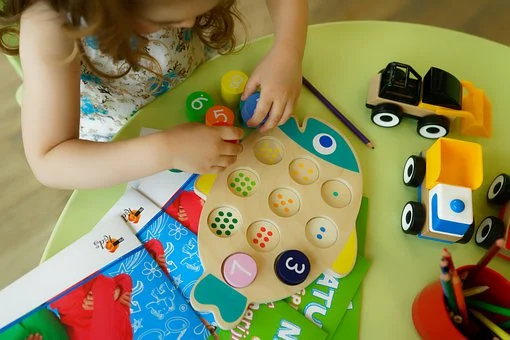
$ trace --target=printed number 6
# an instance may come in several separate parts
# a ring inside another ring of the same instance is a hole
[[[191,107],[195,110],[201,110],[204,106],[203,101],[207,102],[209,100],[206,98],[200,97],[202,98],[197,98],[192,101],[191,103]]]
[[[301,262],[301,269],[297,269],[299,265],[298,263],[297,263],[291,267],[289,263],[292,259],[293,261],[293,257],[289,257],[286,261],[285,263],[286,267],[288,270],[296,272],[298,274],[303,274],[306,268],[305,264],[302,264]]]

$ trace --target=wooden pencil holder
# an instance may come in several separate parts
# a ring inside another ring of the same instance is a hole
[[[456,327],[451,320],[444,298],[441,282],[437,280],[426,286],[416,297],[413,303],[412,310],[412,316],[415,327],[418,333],[423,340],[442,339],[457,340],[468,339]],[[483,301],[505,307],[510,309],[510,282],[497,272],[485,266],[474,281],[472,286],[488,286],[491,288],[486,291],[477,295],[476,298]],[[483,313],[496,322],[500,322],[505,321],[505,318],[495,314],[485,312]],[[474,264],[457,268],[460,277],[465,272],[474,267]]]

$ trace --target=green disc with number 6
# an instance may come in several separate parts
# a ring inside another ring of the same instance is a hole
[[[197,122],[204,123],[207,110],[213,106],[214,106],[214,102],[212,98],[208,93],[201,91],[191,93],[187,98],[186,103],[186,111],[188,120],[192,122]]]

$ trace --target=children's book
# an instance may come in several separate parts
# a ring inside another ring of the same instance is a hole
[[[25,339],[33,334],[39,334],[44,339],[206,339],[210,334],[206,326],[168,276],[168,266],[165,255],[165,246],[156,238],[146,238],[143,245],[126,223],[126,219],[133,222],[142,216],[143,210],[138,207],[134,213],[125,211],[126,207],[131,207],[132,190],[128,190],[124,196],[110,209],[93,230],[0,292],[0,305],[4,307],[0,315],[0,339]]]
[[[331,269],[328,270],[319,276],[315,281],[300,292],[286,299],[289,304],[303,314],[315,324],[328,333],[328,340],[335,333],[343,317],[348,310],[352,306],[351,302],[359,288],[368,270],[370,263],[362,255],[358,254],[354,268],[347,276],[343,277]],[[358,238],[358,250],[364,246],[359,243],[364,243],[368,209],[368,198],[363,198],[356,224],[356,230]]]
[[[322,330],[282,300],[266,304],[251,304],[244,315],[241,321],[236,327],[229,331],[221,330],[218,333],[219,339],[232,340],[250,339],[253,340],[276,339],[293,340],[300,339],[309,340],[307,339],[320,340],[326,339],[327,333]]]

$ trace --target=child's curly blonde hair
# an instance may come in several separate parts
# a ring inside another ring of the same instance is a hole
[[[69,36],[77,40],[77,45],[82,53],[82,60],[95,72],[104,77],[113,78],[121,77],[132,69],[137,70],[144,67],[139,63],[141,59],[148,59],[158,68],[157,62],[145,52],[148,41],[145,37],[136,33],[133,26],[136,18],[136,12],[140,5],[137,1],[121,0],[46,0],[55,11],[66,14],[69,18],[64,27]],[[204,44],[222,54],[231,53],[236,46],[236,39],[234,33],[234,22],[237,18],[242,24],[242,19],[236,7],[236,0],[222,0],[219,4],[208,12],[197,18],[193,30]],[[21,15],[34,1],[28,0],[4,0],[3,6],[0,5],[0,24],[4,27],[0,28],[0,50],[7,55],[18,55],[19,47],[8,43],[8,35],[19,35],[18,23]],[[124,61],[129,65],[128,69],[121,74],[114,76],[104,74],[96,69],[84,53],[81,38],[87,36],[93,36],[97,39],[100,51],[112,57],[115,62]],[[83,26],[84,21],[87,25]]]

